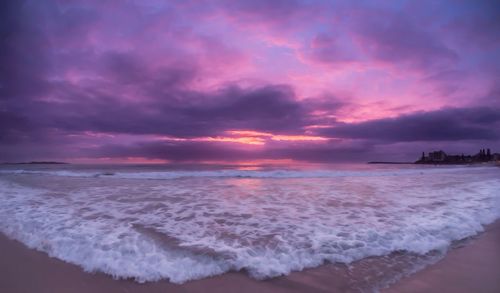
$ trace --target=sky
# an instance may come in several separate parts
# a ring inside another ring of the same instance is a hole
[[[500,152],[500,1],[366,1],[260,0],[182,1],[28,0],[0,2],[0,162],[55,160],[72,162],[191,163],[328,163],[376,161],[414,161],[424,152],[441,149],[449,153],[476,153],[481,147]]]

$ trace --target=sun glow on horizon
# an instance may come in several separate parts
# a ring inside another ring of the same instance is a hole
[[[264,145],[270,141],[286,141],[291,142],[298,141],[302,142],[309,141],[327,141],[329,138],[319,136],[299,135],[288,135],[274,134],[267,132],[263,132],[248,130],[230,130],[224,132],[229,136],[213,136],[205,137],[183,138],[164,136],[160,137],[160,140],[169,141],[183,141],[190,142],[188,141],[209,142],[223,142],[244,144],[251,145]]]

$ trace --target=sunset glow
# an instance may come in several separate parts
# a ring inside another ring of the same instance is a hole
[[[333,1],[130,1],[121,2],[44,0],[13,2],[2,8],[4,33],[1,59],[4,68],[0,77],[0,161],[51,160],[78,161],[125,161],[131,157],[154,162],[288,160],[295,162],[337,162],[387,159],[412,160],[422,151],[445,148],[453,152],[473,152],[479,145],[500,148],[499,48],[497,6],[487,1],[442,1],[438,3],[423,1],[342,3]]]

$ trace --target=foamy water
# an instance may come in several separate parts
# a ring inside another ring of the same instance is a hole
[[[401,251],[414,255],[427,255],[432,251],[445,252],[452,242],[477,234],[484,226],[500,217],[500,169],[493,167],[447,167],[439,168],[399,166],[387,169],[347,170],[272,170],[250,171],[228,170],[183,171],[116,167],[108,169],[56,166],[46,169],[25,166],[0,169],[0,230],[8,236],[65,261],[79,265],[87,271],[101,271],[120,278],[133,278],[140,282],[165,279],[178,283],[220,274],[232,270],[245,270],[251,276],[258,279],[273,277],[331,262],[349,263],[371,256],[382,256]]]

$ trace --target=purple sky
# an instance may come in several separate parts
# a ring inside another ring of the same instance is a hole
[[[312,162],[343,162],[376,160],[413,161],[424,151],[443,149],[451,153],[476,153],[480,147],[500,152],[500,3],[496,1],[308,1],[279,0],[223,1],[114,1],[92,0],[78,1],[32,0],[28,1],[2,1],[0,9],[0,161],[59,160],[74,162]]]

